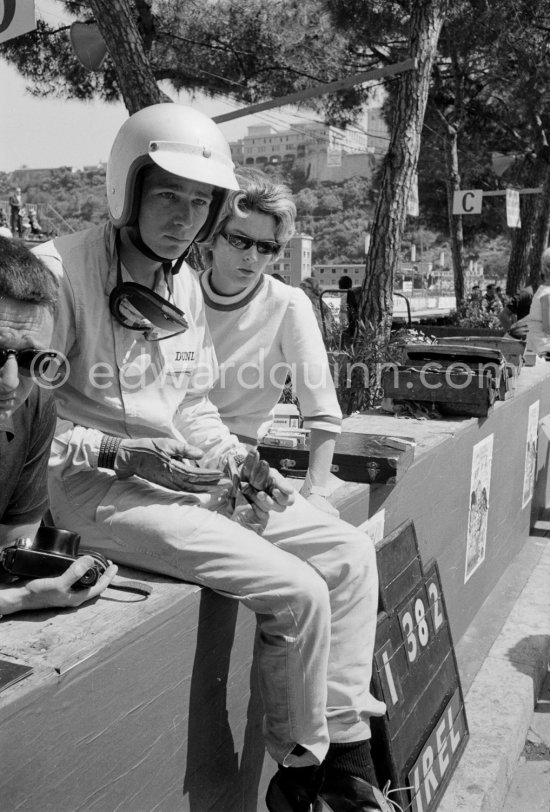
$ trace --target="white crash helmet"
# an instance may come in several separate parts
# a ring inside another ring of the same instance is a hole
[[[109,156],[106,175],[107,194],[109,211],[112,222],[118,228],[136,223],[139,207],[139,191],[137,181],[140,170],[153,163],[173,174],[217,187],[223,192],[216,195],[210,208],[209,217],[196,239],[202,242],[210,237],[229,191],[239,191],[239,185],[236,179],[229,146],[219,127],[207,116],[193,108],[169,102],[149,106],[132,115],[121,127],[116,137]]]

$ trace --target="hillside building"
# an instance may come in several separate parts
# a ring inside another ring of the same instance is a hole
[[[74,174],[78,172],[104,172],[106,169],[106,162],[97,162],[97,164],[80,167],[66,165],[57,167],[35,168],[24,167],[14,170],[8,174],[11,184],[20,186],[22,188],[30,186],[39,186],[43,183],[59,175],[59,173],[69,173]]]
[[[76,168],[69,166],[61,166],[53,168],[52,167],[44,168],[31,168],[25,167],[17,169],[10,173],[10,180],[12,184],[19,186],[23,188],[29,186],[38,186],[43,182],[48,180],[60,172],[75,172]]]
[[[297,233],[293,236],[285,247],[284,252],[277,262],[269,266],[269,273],[278,273],[288,285],[298,286],[303,279],[312,275],[312,246],[313,238],[306,234]]]
[[[268,165],[300,169],[308,180],[340,182],[351,177],[369,177],[386,151],[389,140],[388,129],[378,107],[366,111],[359,124],[351,126],[345,130],[319,122],[306,122],[294,125],[284,131],[278,131],[270,125],[258,125],[250,126],[244,138],[230,144],[233,160],[238,165],[262,168]]]
[[[429,261],[419,261],[413,264],[408,260],[402,260],[394,285],[394,291],[401,291],[405,294],[410,293],[415,289],[434,290],[440,292],[452,292],[454,288],[454,277],[452,269],[442,264]],[[336,290],[338,286],[338,280],[344,275],[350,276],[353,287],[362,285],[365,275],[365,263],[359,264],[347,264],[317,264],[313,266],[311,275],[318,279],[321,290],[331,289]],[[474,284],[483,284],[484,276],[482,263],[470,259],[465,275],[466,290],[470,290]]]

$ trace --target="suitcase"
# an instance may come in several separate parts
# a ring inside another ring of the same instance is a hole
[[[495,402],[500,381],[485,374],[480,374],[470,371],[452,371],[448,369],[430,370],[400,366],[392,369],[387,369],[383,372],[381,382],[385,397],[390,398],[397,402],[414,401],[429,407],[435,404],[441,414],[451,416],[467,416],[486,417],[490,412]]]
[[[477,336],[473,335],[464,337],[442,337],[438,339],[438,345],[464,345],[495,349],[499,350],[507,363],[517,368],[519,372],[523,363],[523,358],[525,350],[525,342],[511,337],[503,336]]]
[[[451,416],[468,416],[487,417],[496,399],[508,399],[513,393],[512,381],[503,356],[499,349],[459,344],[461,345],[406,344],[403,348],[403,363],[399,366],[387,367],[383,370],[381,383],[385,396],[399,402],[415,401],[427,406],[436,405],[441,414]]]
[[[401,478],[413,461],[415,441],[410,438],[348,432],[344,432],[337,437],[331,471],[338,477],[346,481],[374,484],[393,484]],[[309,458],[309,448],[282,448],[260,444],[258,448],[261,458],[267,460],[271,466],[287,476],[304,477],[307,470]]]

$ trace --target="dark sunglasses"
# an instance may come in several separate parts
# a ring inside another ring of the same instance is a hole
[[[239,250],[247,250],[254,246],[255,246],[259,254],[266,255],[273,255],[277,254],[281,247],[277,242],[271,241],[256,241],[250,238],[244,236],[231,233],[227,233],[222,231],[221,234],[228,242],[233,247]]]
[[[18,365],[19,373],[25,377],[30,377],[45,383],[50,383],[51,379],[48,374],[51,363],[54,362],[60,367],[63,357],[54,351],[29,348],[18,350],[7,348],[0,348],[0,369],[4,367],[10,355],[15,357]]]

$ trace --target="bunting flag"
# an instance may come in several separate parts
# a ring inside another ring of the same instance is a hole
[[[74,22],[70,28],[70,38],[73,49],[78,59],[85,68],[90,71],[100,71],[107,54],[107,47],[96,23]]]
[[[491,157],[493,170],[498,177],[502,176],[512,165],[517,159],[523,157],[521,154],[515,153],[505,154],[497,152],[492,152]]]
[[[520,205],[520,194],[518,190],[512,189],[506,189],[506,207],[507,225],[511,228],[521,228]]]

